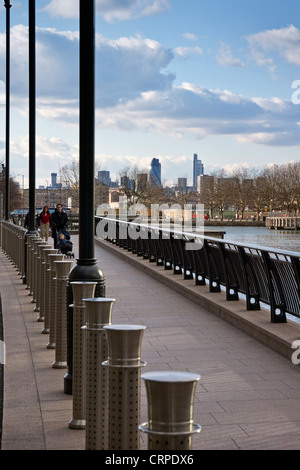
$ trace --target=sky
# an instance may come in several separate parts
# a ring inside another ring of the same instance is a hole
[[[182,176],[192,185],[193,154],[202,160],[206,174],[222,168],[229,172],[239,167],[262,169],[270,165],[299,161],[300,151],[300,3],[294,0],[96,0],[96,91],[95,160],[97,169],[110,171],[112,180],[116,180],[124,168],[137,166],[142,170],[149,168],[154,156],[161,162],[163,183],[172,185]],[[36,0],[36,185],[51,185],[51,173],[59,173],[60,168],[79,156],[79,0]],[[29,160],[28,26],[28,0],[11,0],[10,19],[11,23],[10,169],[15,180],[28,187]],[[5,9],[1,1],[0,18],[0,161],[5,161],[5,56]]]

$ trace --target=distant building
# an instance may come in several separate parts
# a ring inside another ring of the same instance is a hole
[[[151,185],[159,187],[161,186],[161,165],[158,158],[153,158],[151,164],[150,176],[150,180],[149,181]]]
[[[132,189],[132,181],[126,174],[125,176],[121,176],[121,185],[125,190],[129,190]]]
[[[106,171],[102,170],[104,171],[98,171],[98,180],[104,184],[108,186],[110,186],[111,180],[110,175],[110,171]]]
[[[179,179],[178,177],[177,188],[180,190],[184,190],[184,192],[187,188],[187,178],[180,177]]]
[[[202,174],[197,177],[197,186],[196,190],[200,195],[203,194],[204,188],[205,190],[205,185],[209,183],[213,178],[214,177],[210,175],[206,175]]]
[[[148,174],[146,173],[139,173],[137,176],[137,190],[140,191],[146,190],[148,181]]]
[[[57,183],[57,173],[51,173],[51,186],[49,186],[53,189],[61,189],[62,186],[61,183]]]
[[[194,154],[193,165],[193,190],[196,191],[197,191],[197,177],[204,174],[204,166],[201,160],[198,159],[198,155],[196,154]]]

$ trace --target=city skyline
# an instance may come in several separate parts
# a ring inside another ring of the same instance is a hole
[[[299,95],[300,85],[300,5],[294,0],[273,3],[255,0],[240,2],[236,0],[204,2],[200,0],[189,0],[189,5],[179,0],[134,0],[125,6],[123,1],[97,0],[96,31],[96,123],[95,156],[101,170],[110,169],[113,180],[117,179],[119,173],[126,165],[149,169],[153,158],[158,158],[162,166],[162,180],[171,186],[180,177],[186,177],[189,185],[193,184],[192,156],[195,152],[204,163],[206,173],[222,168],[228,171],[240,166],[259,167],[299,160],[300,135],[299,131],[300,113]],[[79,25],[78,21],[79,1],[39,0],[36,12],[37,36],[37,139],[36,186],[44,185],[51,172],[59,173],[59,167],[78,157],[78,75]],[[28,0],[11,0],[11,118],[10,169],[16,180],[28,184]],[[0,9],[0,161],[5,160],[5,8]]]

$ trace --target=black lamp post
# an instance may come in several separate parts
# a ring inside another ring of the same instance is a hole
[[[36,116],[35,118],[36,110],[36,63],[36,50],[35,37],[36,33],[35,16],[35,0],[29,0],[29,11],[28,9],[29,17],[29,203],[28,226],[25,236],[25,253],[24,251],[25,259],[25,273],[23,277],[23,284],[26,284],[27,274],[27,235],[31,235],[36,234],[35,199],[35,171],[36,149],[35,140],[36,142]]]
[[[9,202],[10,196],[9,192],[10,188],[9,182],[10,166],[10,10],[11,6],[9,0],[4,0],[4,5],[6,9],[6,168],[6,186],[5,209],[5,220],[9,220]]]
[[[68,304],[72,304],[72,290],[70,283],[75,281],[88,282],[97,282],[95,293],[95,297],[105,297],[105,283],[104,276],[94,257],[95,216],[95,147],[94,143],[95,137],[95,25],[95,0],[80,0],[80,104],[79,159],[79,257],[76,264],[71,270],[69,275]],[[68,312],[70,329],[68,333],[68,371],[64,378],[64,392],[72,394],[72,336],[71,332],[72,322],[72,310],[70,307]]]
[[[28,233],[35,233],[36,225],[35,218],[35,202],[36,154],[36,34],[35,11],[35,0],[29,0],[29,210],[28,229]]]

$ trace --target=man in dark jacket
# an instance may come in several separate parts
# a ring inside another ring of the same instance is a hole
[[[57,204],[56,207],[55,211],[51,214],[50,219],[50,225],[52,232],[52,237],[54,240],[54,248],[57,248],[57,234],[60,230],[67,229],[68,225],[68,217],[66,213],[62,210],[62,204]]]

